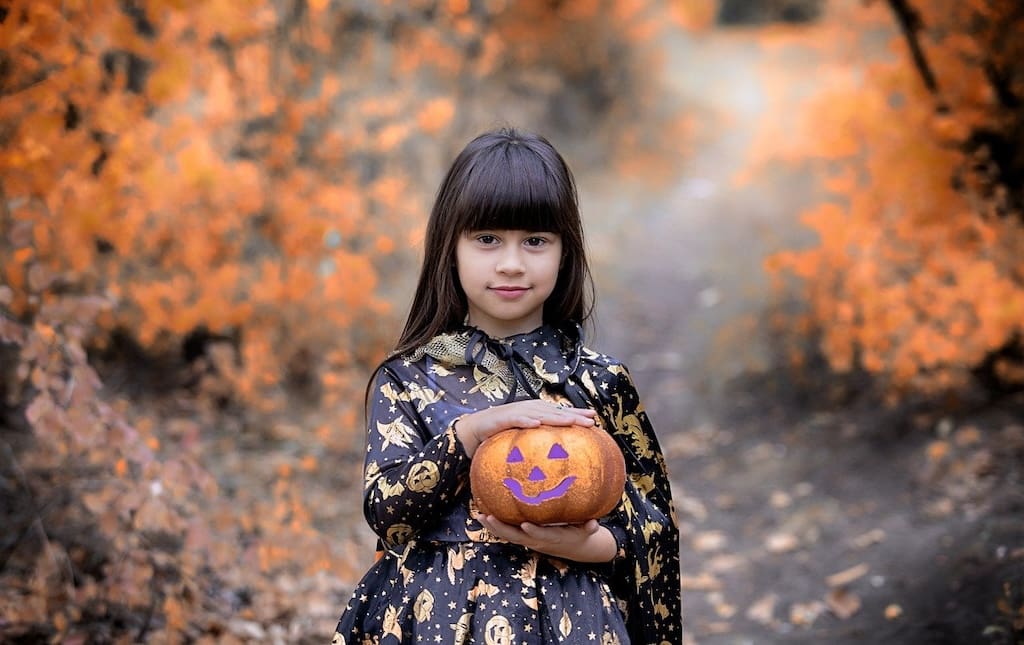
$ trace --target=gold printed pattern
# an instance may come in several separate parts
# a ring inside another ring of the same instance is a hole
[[[504,399],[510,391],[508,386],[505,382],[499,375],[486,372],[474,366],[473,375],[476,385],[468,391],[472,394],[478,391],[485,395],[487,399],[491,401]]]
[[[422,412],[428,406],[436,403],[440,401],[443,395],[439,392],[427,388],[414,383],[406,383],[409,399],[416,402],[416,407],[417,411]]]
[[[400,643],[402,640],[402,628],[398,621],[398,609],[392,606],[386,609],[383,624],[383,630],[385,635],[392,635],[396,637]]]
[[[455,632],[453,639],[453,643],[460,645],[462,645],[469,642],[471,637],[470,626],[472,618],[472,614],[468,613],[464,613],[455,624],[451,624],[450,626]]]
[[[387,449],[391,445],[402,448],[406,448],[410,446],[415,433],[414,429],[408,425],[401,419],[397,419],[389,423],[385,424],[378,421],[377,426],[378,433],[383,439],[383,449]]]
[[[421,623],[430,620],[434,604],[434,595],[427,589],[423,589],[417,596],[413,608],[414,615],[417,621]]]
[[[563,638],[567,638],[572,632],[572,621],[567,611],[563,609],[562,615],[559,624],[559,630]]]
[[[559,376],[557,373],[550,373],[544,370],[545,360],[537,354],[533,358],[533,364],[535,373],[543,380],[549,383],[557,383]]]
[[[406,484],[411,491],[423,493],[429,493],[436,487],[439,482],[440,472],[437,463],[430,461],[424,461],[413,465],[409,470],[406,480]]]
[[[485,645],[514,645],[515,636],[510,623],[506,617],[498,615],[490,618],[487,623],[485,629]]]

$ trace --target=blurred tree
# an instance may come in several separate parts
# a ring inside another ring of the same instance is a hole
[[[1016,37],[1024,28],[1024,6],[1012,0],[915,3],[895,0],[863,11],[877,19],[884,8],[899,26],[901,60],[873,64],[865,80],[855,75],[830,79],[836,89],[821,97],[808,126],[815,134],[814,154],[821,155],[830,174],[827,185],[835,198],[803,216],[821,240],[818,247],[771,257],[770,269],[788,269],[804,281],[809,308],[807,323],[822,333],[822,350],[834,369],[863,369],[893,386],[892,396],[911,391],[949,391],[968,385],[975,374],[989,390],[1018,389],[1024,382],[1024,229],[1021,213],[1024,106],[1024,43]],[[840,19],[855,21],[848,12]]]
[[[496,107],[515,103],[517,115],[567,136],[587,132],[594,144],[616,150],[616,171],[647,172],[636,152],[677,150],[686,119],[669,114],[656,142],[646,140],[640,114],[649,102],[647,43],[689,16],[652,1],[604,0],[489,2],[426,0],[407,2],[104,0],[11,0],[0,7],[0,490],[11,528],[0,541],[0,639],[83,641],[309,640],[333,626],[311,611],[331,612],[362,566],[353,538],[320,532],[343,512],[337,492],[363,432],[358,419],[365,370],[384,353],[396,317],[389,300],[410,279],[430,195],[454,143],[495,123]]]

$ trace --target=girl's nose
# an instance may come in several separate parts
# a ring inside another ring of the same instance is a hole
[[[503,251],[497,263],[496,270],[501,273],[510,274],[516,274],[524,271],[524,264],[522,260],[521,252],[516,248],[511,248]]]

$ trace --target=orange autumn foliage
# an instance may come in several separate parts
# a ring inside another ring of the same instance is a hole
[[[1024,119],[1017,99],[1024,98],[1024,51],[1020,39],[1009,36],[1024,30],[1024,18],[1009,0],[978,0],[971,2],[911,3],[924,27],[918,32],[894,36],[892,59],[872,62],[862,79],[854,68],[830,70],[829,90],[820,94],[809,108],[805,128],[814,134],[815,152],[828,168],[824,183],[829,200],[803,214],[802,221],[818,235],[818,246],[776,254],[768,259],[769,271],[790,273],[800,279],[808,304],[807,319],[821,334],[821,349],[832,367],[841,372],[856,368],[874,374],[893,386],[893,392],[948,390],[965,385],[977,370],[990,370],[1003,386],[1023,383],[1019,366],[1024,340],[1024,222],[1021,211],[1021,163],[996,158],[1001,144],[1019,159]],[[893,17],[883,2],[855,11],[854,21],[875,26]],[[807,153],[774,140],[774,151],[792,160],[807,159]],[[908,43],[919,44],[927,68],[912,60]],[[851,13],[841,17],[849,25]]]
[[[631,0],[568,0],[555,11],[547,1],[478,3],[439,1],[365,3],[359,7],[319,0],[237,2],[12,0],[0,10],[0,438],[15,446],[1,464],[22,476],[11,505],[22,540],[8,545],[0,572],[0,638],[65,642],[111,639],[162,642],[311,641],[327,638],[341,599],[371,554],[348,532],[338,536],[338,490],[357,469],[363,379],[396,322],[390,298],[410,275],[430,192],[449,151],[440,145],[492,126],[498,76],[520,92],[526,118],[599,134],[625,160],[650,145],[630,115],[649,95],[637,68],[652,62],[644,41],[671,27],[661,3]],[[128,347],[144,365],[117,365],[103,383],[95,359]],[[675,5],[676,21],[706,22],[707,4],[694,14]],[[206,340],[188,365],[179,357],[196,336]],[[674,115],[664,117],[673,132],[684,132],[688,122]],[[641,161],[623,169],[646,174],[655,164]],[[580,107],[567,114],[563,104],[580,96]],[[653,145],[676,148],[680,143],[667,136]]]

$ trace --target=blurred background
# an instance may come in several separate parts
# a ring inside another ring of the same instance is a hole
[[[397,338],[420,264],[423,229],[437,185],[454,155],[480,131],[509,124],[546,135],[575,172],[599,297],[588,344],[629,364],[668,457],[682,536],[684,619],[688,643],[1019,643],[1024,636],[1024,221],[1024,8],[1015,0],[736,0],[250,0],[92,0],[9,0],[0,7],[0,507],[0,640],[7,642],[326,642],[354,584],[372,561],[374,540],[361,516],[362,398],[367,377]]]

